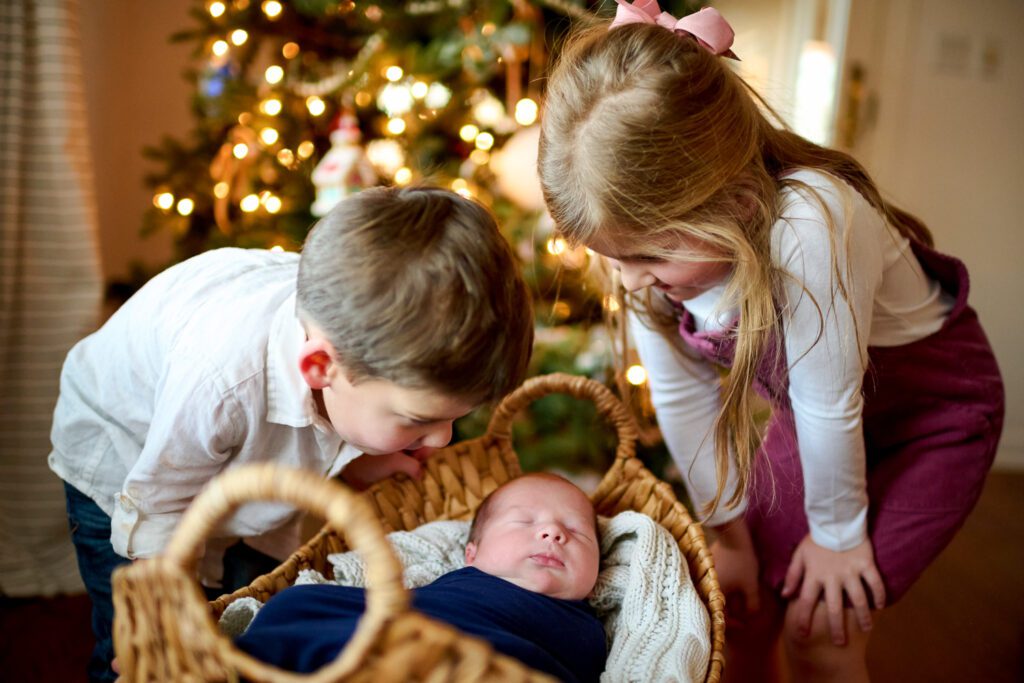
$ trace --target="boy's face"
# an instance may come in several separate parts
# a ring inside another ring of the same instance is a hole
[[[584,493],[566,481],[528,476],[508,484],[498,492],[476,542],[467,543],[466,564],[526,589],[560,599],[581,600],[589,594],[596,582],[599,565],[599,548],[593,507]]]
[[[336,365],[330,383],[322,389],[322,410],[340,436],[347,442],[366,454],[379,455],[403,451],[421,459],[434,450],[448,444],[452,435],[452,423],[472,410],[476,406],[464,400],[452,398],[429,390],[408,389],[385,380],[367,380],[354,385],[349,381],[340,367]]]

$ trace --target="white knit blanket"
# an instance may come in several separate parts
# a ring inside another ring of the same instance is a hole
[[[670,533],[646,515],[625,511],[612,518],[600,518],[601,568],[595,588],[588,600],[605,627],[609,651],[602,683],[695,682],[704,681],[710,654],[710,619],[691,581],[685,560]],[[426,585],[445,573],[464,567],[464,550],[469,528],[468,522],[441,522],[428,523],[410,532],[393,532],[388,537],[404,567],[403,582],[408,589]],[[313,570],[301,571],[295,584],[328,583],[355,586],[365,586],[365,568],[356,551],[329,555],[336,579],[329,580]],[[227,606],[219,626],[229,636],[242,634],[261,604],[253,598],[242,598]]]

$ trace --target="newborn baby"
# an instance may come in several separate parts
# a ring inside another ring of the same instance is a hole
[[[413,591],[413,608],[488,642],[497,650],[564,681],[597,681],[605,666],[606,648],[604,629],[585,600],[595,585],[599,566],[599,548],[595,511],[586,494],[570,482],[553,474],[533,473],[515,479],[498,488],[483,501],[472,524],[465,551],[466,567],[443,575],[434,582]],[[309,673],[334,660],[351,636],[364,609],[364,589],[329,585],[306,585],[287,588],[272,598],[259,612],[247,631],[236,641],[239,647],[253,656],[286,670]]]

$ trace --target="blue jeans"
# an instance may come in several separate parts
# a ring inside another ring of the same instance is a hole
[[[88,680],[92,683],[112,683],[118,677],[109,666],[114,654],[112,635],[113,612],[111,576],[116,568],[131,561],[116,554],[111,544],[111,518],[90,498],[69,484],[65,482],[67,513],[71,537],[75,547],[80,574],[92,603],[92,629],[95,639],[95,646],[88,667]],[[224,587],[220,589],[204,589],[211,600],[249,584],[257,577],[270,571],[278,565],[279,561],[251,548],[240,541],[226,551],[224,559]]]

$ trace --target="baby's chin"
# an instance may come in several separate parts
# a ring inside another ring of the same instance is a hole
[[[579,587],[570,585],[554,576],[543,574],[539,576],[519,577],[507,580],[525,589],[553,598],[564,600],[581,600],[587,598],[593,586],[584,590]]]

